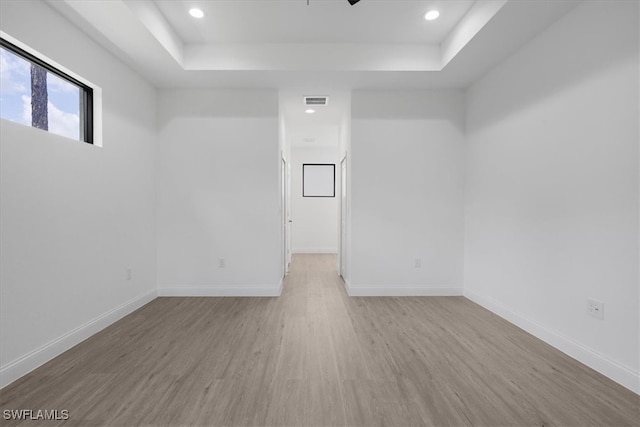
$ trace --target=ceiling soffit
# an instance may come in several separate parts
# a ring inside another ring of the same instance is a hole
[[[111,0],[107,2],[80,2],[73,0],[64,0],[67,6],[86,19],[109,38],[120,39],[126,50],[135,50],[135,45],[140,43],[140,37],[126,41],[128,33],[138,34],[144,29],[157,45],[183,70],[212,71],[302,71],[306,70],[325,71],[441,71],[508,1],[496,0],[475,2],[439,43],[398,43],[334,42],[328,43],[260,42],[186,43],[153,0]],[[127,52],[131,55],[138,55],[134,52]],[[355,7],[346,10],[353,12]],[[118,24],[114,25],[113,20],[117,20]],[[401,3],[397,0],[392,3]]]

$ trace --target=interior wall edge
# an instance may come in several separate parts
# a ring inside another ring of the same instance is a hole
[[[278,285],[267,285],[263,286],[259,285],[247,286],[218,285],[210,287],[160,287],[158,290],[158,297],[277,297],[281,295],[283,285],[281,281]]]
[[[442,296],[463,296],[463,287],[423,285],[398,286],[390,285],[361,285],[353,286],[350,282],[345,282],[346,291],[350,297],[396,297],[419,296],[433,297]]]
[[[295,248],[291,250],[293,254],[337,254],[337,249],[335,248]]]
[[[592,369],[607,377],[637,394],[640,394],[640,372],[623,365],[589,347],[538,323],[517,312],[510,309],[492,297],[486,296],[465,286],[463,292],[464,297],[488,310],[527,332]]]
[[[157,292],[153,290],[134,298],[104,313],[17,359],[8,363],[0,368],[0,389],[5,387],[85,340],[152,301],[157,297]]]

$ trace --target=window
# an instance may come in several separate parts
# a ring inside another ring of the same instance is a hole
[[[335,164],[303,164],[303,197],[335,197]]]
[[[93,144],[93,89],[28,52],[0,37],[0,118],[45,130],[63,136]]]

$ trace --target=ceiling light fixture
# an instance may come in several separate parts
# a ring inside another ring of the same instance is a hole
[[[311,114],[315,113],[315,110],[314,109],[308,109],[305,111],[307,114]]]
[[[440,15],[439,11],[435,10],[430,10],[432,11],[428,11],[425,15],[424,18],[429,21],[432,21],[438,18]]]
[[[203,18],[205,14],[204,13],[201,9],[197,8],[191,8],[189,11],[189,13],[192,17],[197,18]]]

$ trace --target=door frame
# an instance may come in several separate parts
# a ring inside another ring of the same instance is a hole
[[[347,247],[347,169],[348,165],[347,160],[347,154],[346,151],[344,156],[340,162],[340,193],[339,228],[339,241],[338,248],[339,246],[338,261],[338,273],[343,279],[346,273]]]
[[[291,233],[290,202],[290,189],[290,166],[283,153],[281,157],[281,172],[281,210],[282,232],[282,262],[283,276],[288,275],[291,258],[291,251],[290,246],[291,239],[290,237]]]

